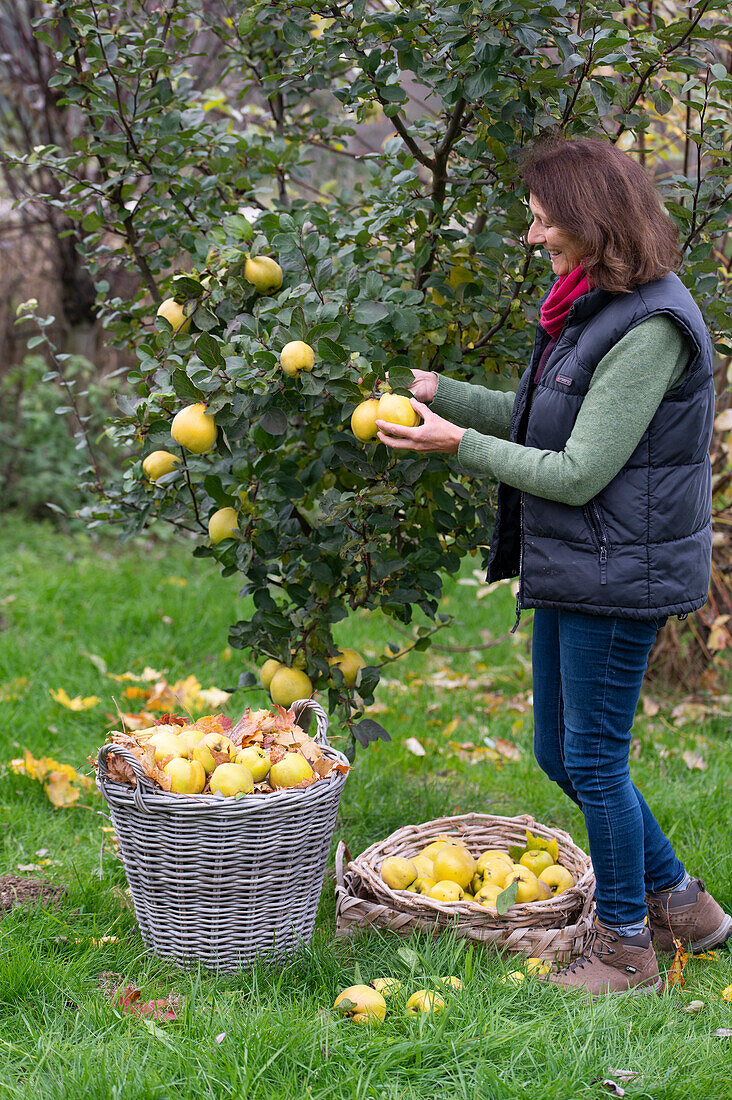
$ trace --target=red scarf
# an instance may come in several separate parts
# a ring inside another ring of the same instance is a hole
[[[542,326],[554,341],[558,338],[570,308],[575,301],[590,290],[590,284],[582,266],[578,265],[572,272],[557,279],[540,311],[540,322]]]

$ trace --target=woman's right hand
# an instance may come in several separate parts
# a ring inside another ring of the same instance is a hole
[[[433,399],[435,395],[439,379],[438,374],[434,372],[412,369],[413,380],[409,387],[417,400],[425,404],[429,404]]]

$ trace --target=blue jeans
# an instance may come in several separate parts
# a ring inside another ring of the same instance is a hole
[[[685,870],[640,793],[630,779],[629,758],[632,725],[650,650],[665,617],[650,622],[562,611],[538,609],[534,613],[533,644],[534,751],[539,766],[583,810],[596,879],[596,916],[611,928],[642,921],[646,913],[645,892],[666,889],[682,881]]]

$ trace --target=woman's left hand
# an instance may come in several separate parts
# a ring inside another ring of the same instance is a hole
[[[427,453],[434,452],[450,454],[456,454],[465,429],[455,425],[432,412],[428,406],[412,398],[411,402],[412,406],[422,419],[422,423],[414,427],[408,427],[377,419],[378,437],[379,441],[394,449],[401,450],[413,450]]]

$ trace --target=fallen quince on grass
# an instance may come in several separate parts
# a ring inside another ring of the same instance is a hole
[[[360,984],[349,987],[340,993],[333,1004],[342,1014],[357,1023],[382,1023],[386,1014],[386,1001],[380,992],[370,986]]]
[[[137,760],[142,771],[157,789],[183,796],[214,795],[239,799],[253,793],[269,793],[284,789],[303,789],[334,774],[349,772],[349,766],[326,756],[319,745],[307,735],[297,723],[293,712],[277,705],[273,710],[247,710],[235,724],[226,716],[218,714],[203,716],[192,723],[188,717],[167,713],[154,725],[134,731],[112,731],[107,739],[110,743],[127,749]],[[137,776],[131,763],[112,751],[106,759],[110,779],[133,787],[137,786]]]

